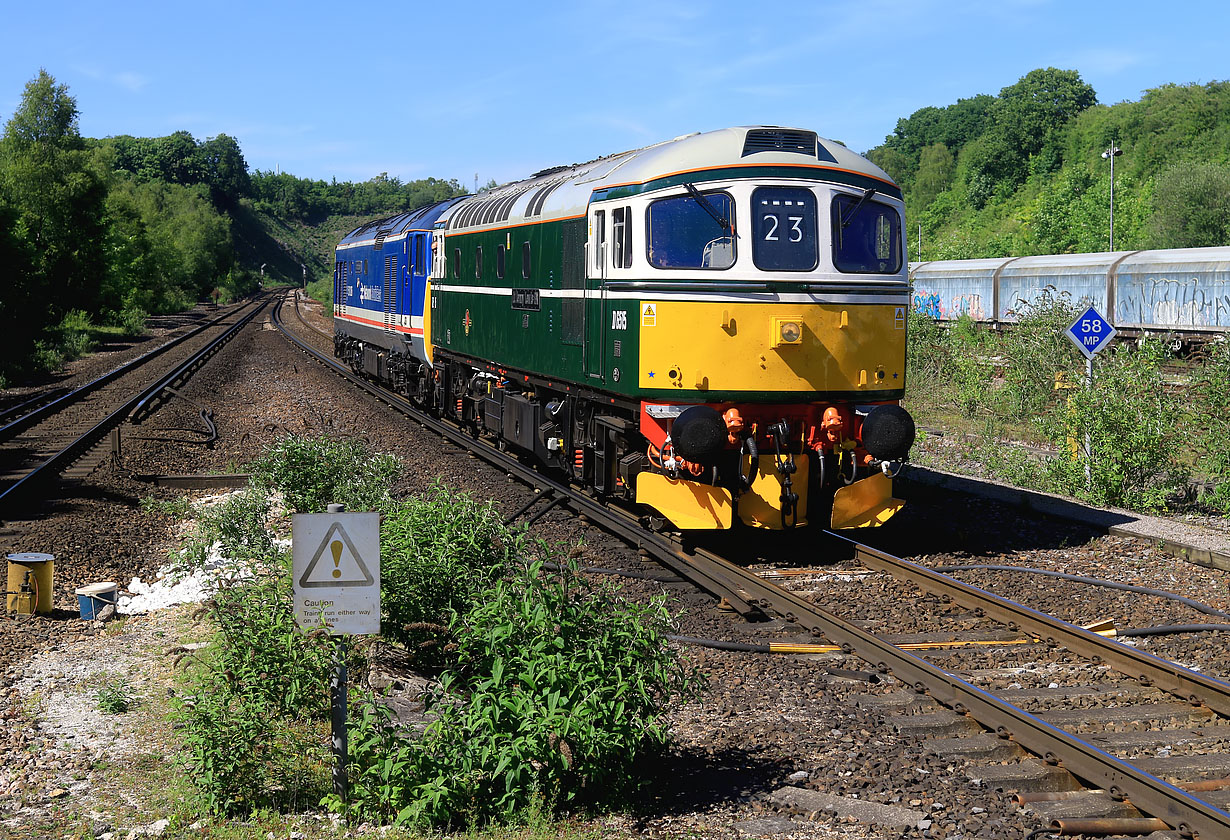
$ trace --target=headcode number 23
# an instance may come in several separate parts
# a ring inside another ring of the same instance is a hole
[[[787,219],[790,223],[789,238],[789,242],[800,242],[803,238],[803,232],[800,227],[803,220],[803,216],[788,216]],[[763,217],[771,223],[771,227],[765,232],[764,241],[779,241],[778,231],[779,225],[779,218],[775,215],[767,214]]]

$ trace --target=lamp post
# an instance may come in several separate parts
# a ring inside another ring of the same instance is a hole
[[[1104,159],[1109,159],[1110,163],[1110,225],[1109,250],[1114,252],[1114,159],[1122,154],[1122,150],[1112,143],[1110,147],[1100,155]]]

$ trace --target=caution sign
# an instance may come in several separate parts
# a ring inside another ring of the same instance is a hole
[[[303,514],[292,516],[292,571],[296,621],[305,629],[324,627],[333,635],[378,633],[380,628],[379,513],[338,513],[334,514]]]
[[[642,316],[641,325],[644,327],[651,327],[656,326],[656,305],[653,303],[644,303],[642,306]]]
[[[374,583],[374,578],[362,557],[355,547],[353,541],[340,522],[334,521],[330,526],[305,569],[298,579],[298,586],[302,588],[368,586]],[[331,557],[332,565],[328,562]]]
[[[895,308],[895,329],[904,331],[906,323],[906,316],[905,307],[899,307],[901,306]]]

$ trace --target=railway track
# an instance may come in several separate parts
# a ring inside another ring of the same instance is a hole
[[[249,303],[208,322],[82,386],[48,400],[32,401],[13,407],[0,418],[0,517],[8,519],[18,506],[33,499],[60,476],[79,477],[89,472],[110,451],[104,439],[127,419],[137,424],[231,339],[269,303],[267,297]],[[213,422],[207,410],[202,410],[202,420],[211,431]]]
[[[807,598],[709,551],[652,531],[627,511],[598,501],[537,472],[504,452],[481,446],[479,456],[539,491],[514,517],[536,517],[553,505],[564,504],[745,615],[775,614],[910,687],[913,691],[889,701],[924,724],[933,707],[949,718],[939,732],[975,737],[959,749],[1001,760],[1031,755],[1041,759],[1038,786],[1017,778],[1014,783],[1028,802],[1036,801],[1028,787],[1098,790],[1109,804],[1100,811],[1087,799],[1082,806],[1097,815],[1091,823],[1070,815],[1055,816],[1054,830],[1072,833],[1172,828],[1185,835],[1206,838],[1230,837],[1230,820],[1216,779],[1182,787],[1162,777],[1175,777],[1178,764],[1131,757],[1149,744],[1198,741],[1209,749],[1230,733],[1230,685],[1196,672],[837,534],[826,534],[830,554],[848,556],[867,570],[916,589],[915,600],[959,607],[983,625],[991,647],[1023,644],[1080,660],[1071,666],[1071,684],[1059,693],[1074,699],[1072,708],[1055,708],[1056,689],[987,690],[925,656],[819,606]],[[327,368],[459,447],[473,448],[472,436],[416,409],[411,403],[368,382],[291,333],[282,322],[280,301],[273,320],[286,337]],[[1230,775],[1230,762],[1218,758],[1195,762],[1198,775]],[[1090,674],[1120,674],[1113,686],[1084,684]],[[1135,736],[1115,735],[1135,727],[1149,727]]]

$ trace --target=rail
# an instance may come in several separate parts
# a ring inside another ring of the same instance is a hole
[[[185,363],[126,401],[81,435],[0,492],[0,512],[8,512],[15,504],[24,499],[37,488],[52,480],[86,453],[113,429],[118,426],[138,407],[146,406],[174,382],[179,381],[198,368],[249,323],[269,303],[266,297],[248,313]]]

